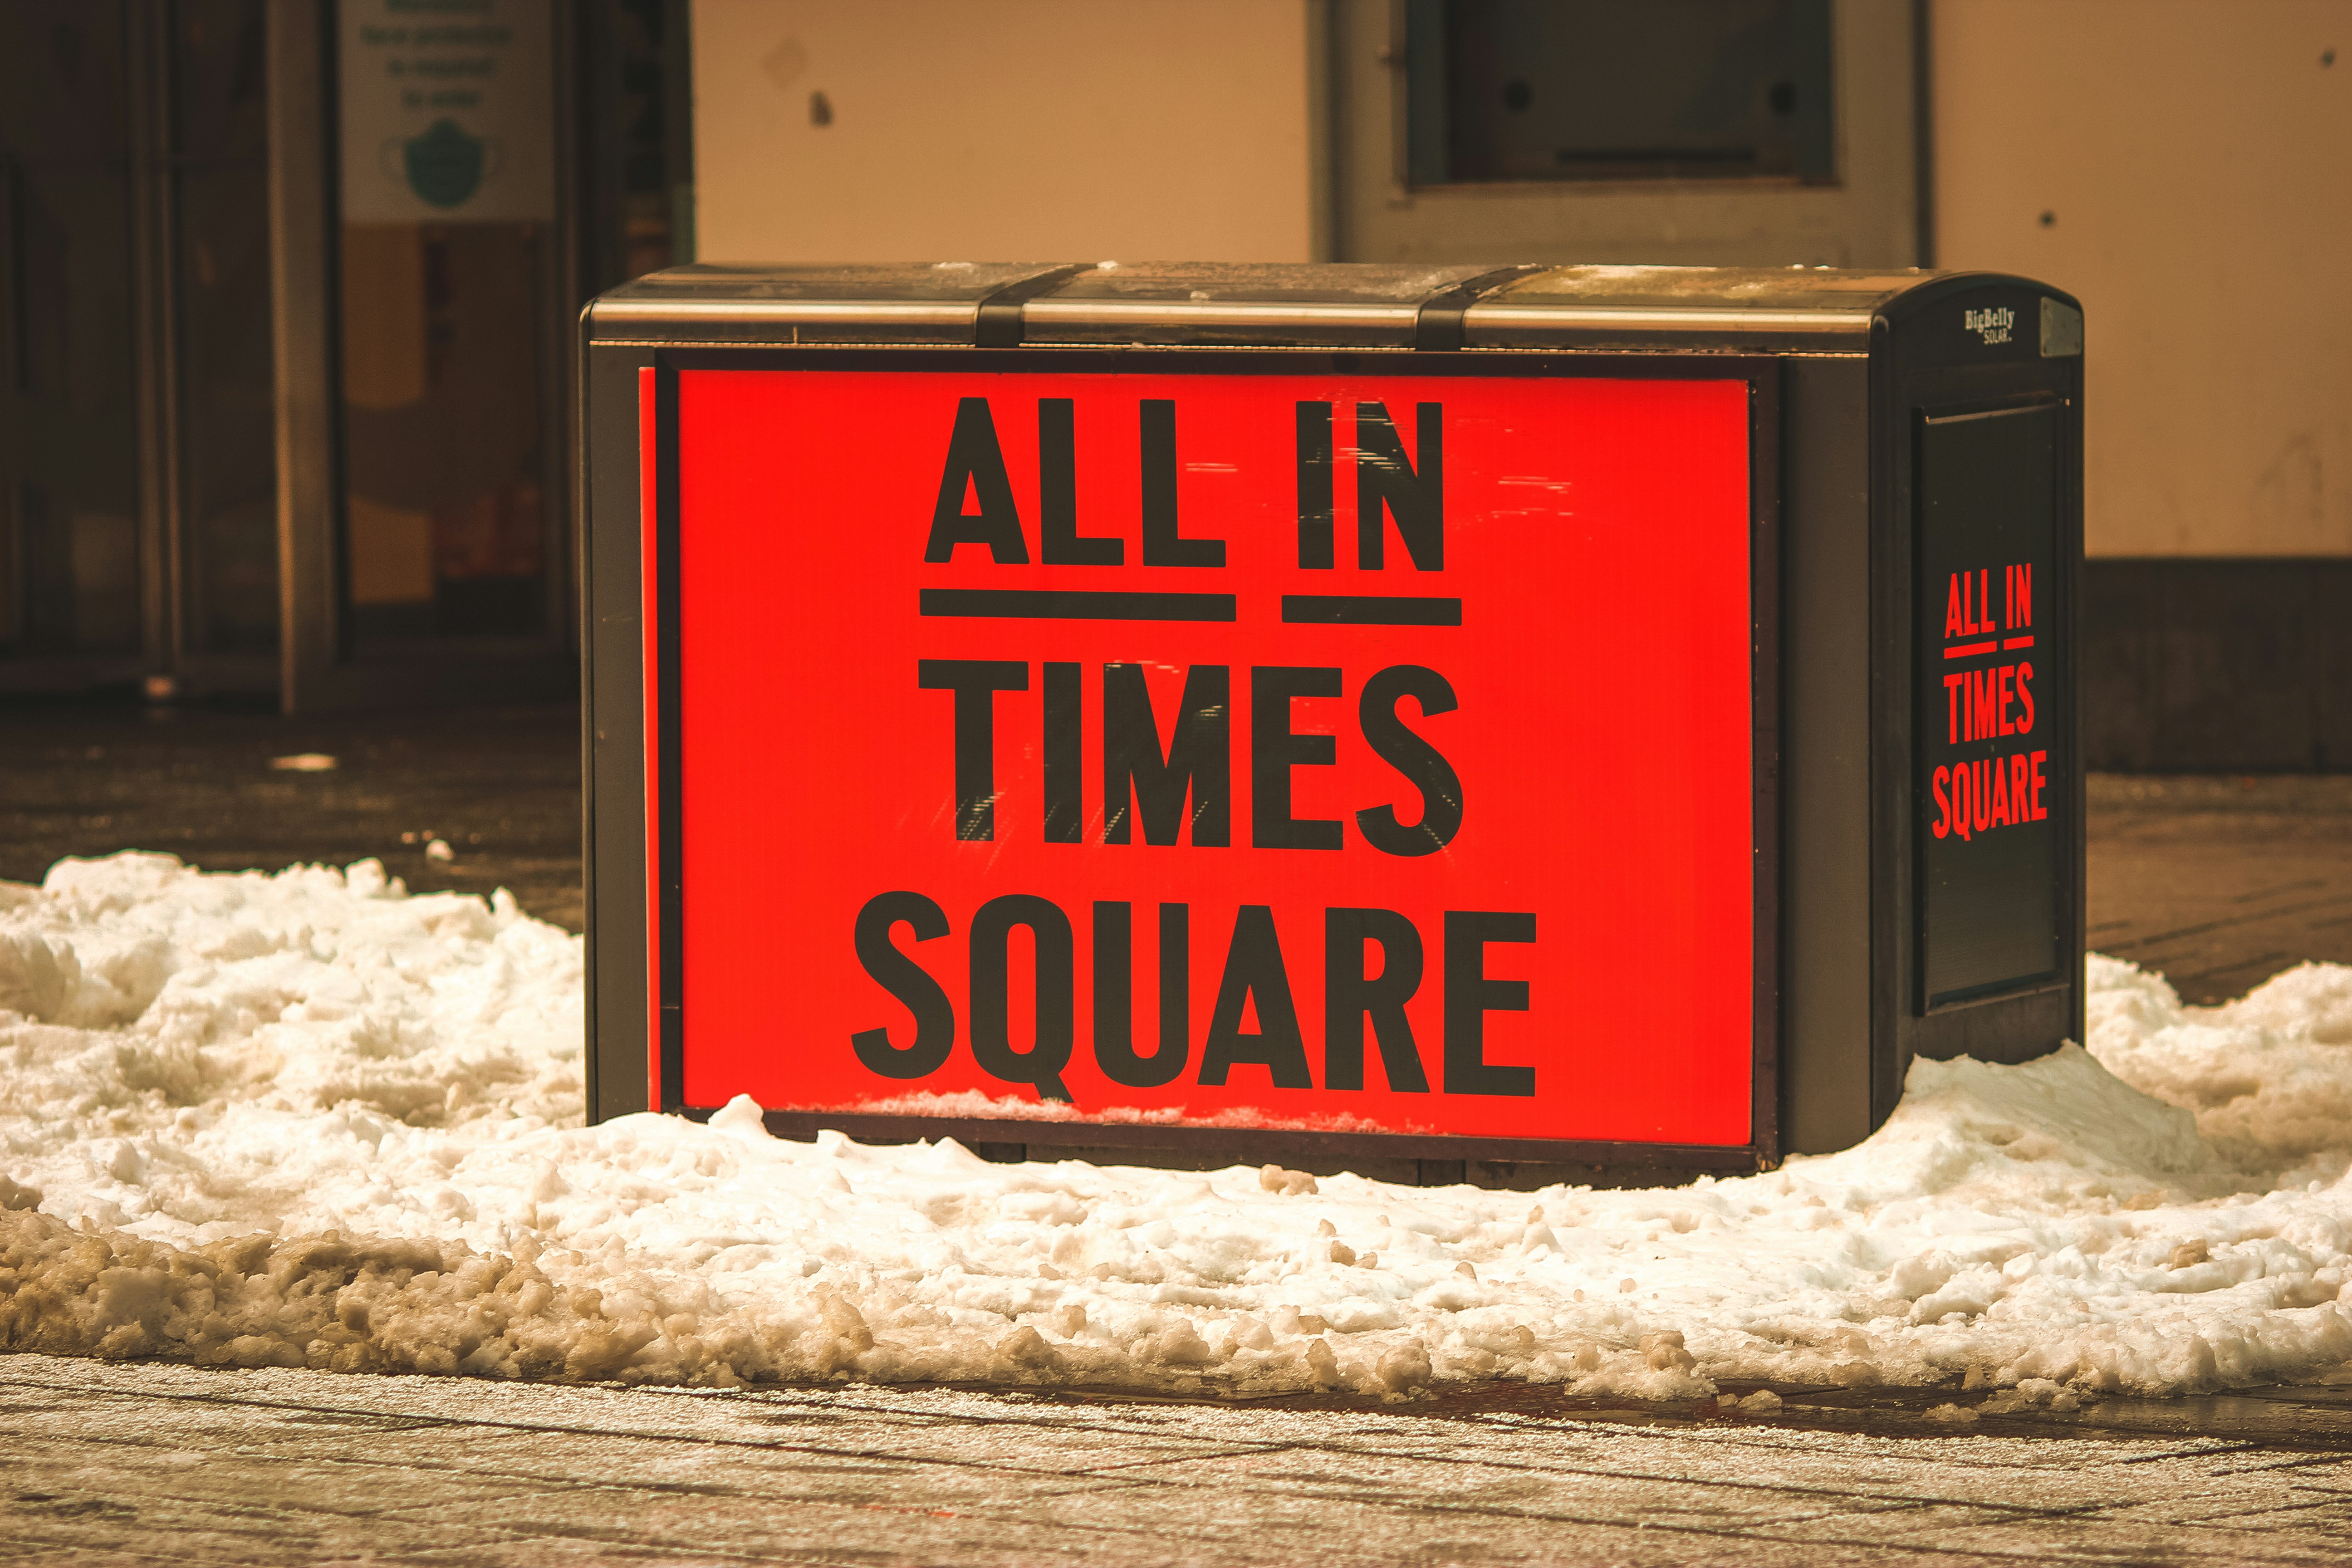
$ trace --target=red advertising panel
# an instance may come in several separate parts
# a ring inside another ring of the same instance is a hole
[[[679,889],[658,934],[687,1106],[751,1094],[765,1108],[1732,1146],[1751,1142],[1759,1008],[1751,385],[1745,378],[1361,373],[1325,355],[1206,370],[1178,356],[1035,354],[884,368],[683,369],[655,378],[674,433],[646,452],[671,463],[658,614],[662,844]]]

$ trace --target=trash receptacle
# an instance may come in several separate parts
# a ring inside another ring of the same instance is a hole
[[[2011,276],[1801,268],[954,264],[674,268],[604,295],[583,317],[583,472],[591,1115],[712,1110],[749,1094],[780,1134],[958,1138],[995,1156],[1345,1167],[1390,1178],[1516,1184],[1755,1168],[1858,1142],[1890,1113],[1914,1056],[2022,1060],[2082,1034],[2084,819],[2073,633],[2080,556],[2082,316],[2066,295]]]

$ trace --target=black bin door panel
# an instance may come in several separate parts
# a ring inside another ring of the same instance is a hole
[[[2062,827],[2073,795],[2063,778],[2072,717],[2059,610],[2063,603],[2057,552],[2057,404],[2047,403],[1981,412],[1921,413],[1916,429],[1917,687],[1920,1006],[1924,1010],[2049,982],[2059,972]]]

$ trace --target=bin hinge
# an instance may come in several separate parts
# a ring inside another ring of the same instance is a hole
[[[974,346],[982,348],[1009,348],[1021,346],[1024,337],[1024,306],[1028,300],[1053,290],[1075,276],[1096,269],[1093,264],[1080,263],[1055,268],[1010,283],[982,299],[975,316]]]
[[[1467,310],[1486,295],[1528,274],[1549,269],[1549,264],[1520,264],[1482,273],[1442,289],[1423,302],[1417,313],[1413,346],[1416,351],[1450,352],[1465,348],[1465,319]]]

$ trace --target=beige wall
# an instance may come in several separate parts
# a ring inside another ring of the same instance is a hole
[[[1936,0],[1933,43],[1938,264],[2021,271],[2078,293],[2087,312],[2087,531],[2092,554],[2352,554],[2352,0]]]
[[[1311,253],[1308,0],[694,0],[692,16],[698,254],[710,260],[1060,259],[1306,260]],[[812,94],[824,93],[832,124],[812,124]]]

